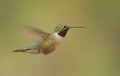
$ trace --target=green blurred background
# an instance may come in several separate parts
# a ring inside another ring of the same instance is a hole
[[[0,76],[120,76],[120,1],[118,0],[0,0]],[[45,30],[47,32],[52,32],[55,26],[60,23],[74,26],[77,25],[84,26],[87,28],[83,29],[73,29],[69,31],[66,37],[62,42],[61,44],[54,53],[47,55],[35,55],[23,53],[13,53],[12,50],[25,47],[32,44],[32,42],[31,42],[25,38],[16,34],[14,28],[16,26],[22,24],[31,26],[36,27],[36,28]]]

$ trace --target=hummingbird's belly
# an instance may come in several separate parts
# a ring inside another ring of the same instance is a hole
[[[48,54],[54,52],[56,48],[56,46],[55,46],[51,48],[45,53],[43,54]]]
[[[58,41],[56,41],[50,48],[44,51],[42,49],[42,53],[46,55],[55,51],[57,46],[58,46],[60,42]]]
[[[47,54],[51,53],[56,50],[57,45],[58,46],[62,39],[63,38],[58,35],[55,35],[56,38],[53,37],[49,40],[44,43],[44,46],[42,50],[41,48],[41,52],[46,55]]]

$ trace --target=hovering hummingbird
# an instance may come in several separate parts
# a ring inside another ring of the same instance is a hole
[[[67,33],[69,29],[74,28],[83,28],[85,27],[75,26],[69,26],[61,24],[58,24],[55,28],[53,32],[52,33],[48,33],[44,32],[41,30],[39,30],[35,28],[28,26],[24,26],[20,28],[20,31],[17,31],[31,39],[32,40],[36,42],[36,44],[23,49],[12,50],[14,51],[12,52],[19,52],[30,53],[35,54],[44,53],[42,54],[46,55],[53,52],[56,48],[56,47],[60,42],[66,35],[66,33]]]

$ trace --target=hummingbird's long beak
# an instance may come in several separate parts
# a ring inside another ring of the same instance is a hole
[[[70,28],[84,28],[86,27],[78,26],[70,26]]]

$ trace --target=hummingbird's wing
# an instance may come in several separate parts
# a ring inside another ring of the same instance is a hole
[[[21,27],[17,28],[17,32],[25,36],[34,41],[38,43],[41,43],[46,40],[46,38],[51,34],[49,33],[43,32],[43,31],[29,26],[19,26]]]

